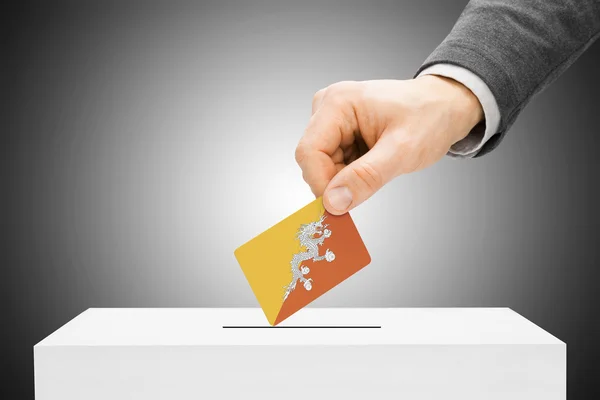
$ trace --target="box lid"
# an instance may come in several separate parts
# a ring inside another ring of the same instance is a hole
[[[88,309],[35,346],[225,346],[248,345],[472,345],[499,344],[563,344],[559,340],[523,317],[508,308],[312,308],[308,307],[298,312],[294,317],[275,327],[269,326],[261,309],[247,308],[158,308]]]

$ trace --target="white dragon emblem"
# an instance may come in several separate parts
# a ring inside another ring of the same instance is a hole
[[[331,251],[327,249],[324,255],[319,255],[319,246],[322,246],[325,239],[330,237],[332,232],[328,229],[326,229],[328,225],[322,223],[326,217],[324,214],[319,220],[308,224],[302,224],[296,235],[301,245],[306,248],[306,251],[294,254],[291,263],[292,278],[291,283],[283,287],[286,289],[284,296],[284,301],[295,288],[298,281],[303,284],[304,288],[309,292],[312,288],[312,278],[304,278],[310,271],[309,267],[300,264],[311,259],[315,262],[320,261],[324,259],[328,262],[332,262],[335,258],[335,254]]]

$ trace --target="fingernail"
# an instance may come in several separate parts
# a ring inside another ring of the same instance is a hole
[[[349,207],[352,202],[352,193],[347,187],[343,186],[341,187],[337,187],[330,190],[327,195],[328,201],[333,208],[338,211],[345,211]]]

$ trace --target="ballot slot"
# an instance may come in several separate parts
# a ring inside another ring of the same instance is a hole
[[[225,325],[221,327],[224,329],[380,329],[383,327],[379,325],[359,326],[361,325],[352,326],[348,325],[342,326],[333,325],[329,326],[265,326],[243,326],[229,325]]]

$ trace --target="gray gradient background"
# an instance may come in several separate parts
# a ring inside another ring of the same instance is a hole
[[[3,242],[1,275],[3,391],[15,393],[16,399],[33,397],[33,345],[88,307],[252,307],[258,305],[232,253],[235,248],[313,199],[294,160],[294,149],[309,118],[312,94],[323,86],[342,80],[409,78],[451,28],[467,1],[430,0],[349,2],[268,1],[224,2],[78,2],[22,6],[5,15],[2,54],[2,176]],[[510,307],[568,343],[568,398],[596,392],[598,323],[599,201],[598,123],[600,47],[596,44],[558,81],[530,104],[500,147],[491,154],[474,161],[445,160],[430,169],[398,179],[351,213],[374,260],[370,266],[315,302],[313,306]]]

